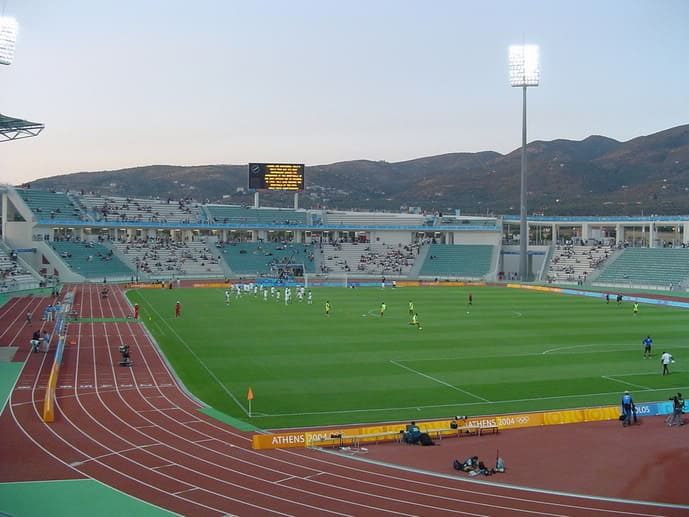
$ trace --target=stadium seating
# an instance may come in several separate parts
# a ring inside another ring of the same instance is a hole
[[[113,246],[125,260],[129,263],[131,268],[138,271],[138,276],[153,279],[169,279],[173,277],[201,278],[220,277],[226,276],[216,252],[212,252],[205,241],[176,241],[151,239],[147,241],[119,242],[112,243]]]
[[[689,279],[689,248],[626,248],[619,257],[606,268],[602,272],[595,281],[596,284],[603,284],[665,286],[677,286]]]
[[[224,205],[205,205],[210,217],[210,221],[215,223],[228,224],[295,225],[303,225],[307,224],[307,213],[304,211],[300,211],[289,209],[263,208],[254,209],[254,208]]]
[[[482,278],[489,273],[491,269],[494,246],[490,245],[459,245],[431,244],[426,258],[418,275],[428,277]]]
[[[89,279],[120,279],[124,278],[129,279],[135,272],[123,262],[108,248],[101,244],[92,241],[86,242],[54,241],[50,244],[72,271]]]
[[[37,287],[38,282],[36,278],[22,267],[3,247],[0,247],[0,292],[13,291]]]
[[[233,274],[263,275],[270,274],[272,264],[283,262],[294,264],[304,264],[304,273],[315,273],[313,250],[312,246],[301,244],[288,244],[257,242],[244,242],[236,244],[228,244],[223,247],[222,254]]]
[[[571,283],[575,282],[579,284],[584,283],[594,270],[601,268],[605,262],[615,251],[609,246],[558,245],[555,250],[550,261],[547,277],[549,281],[557,283]]]
[[[73,220],[84,220],[84,215],[74,202],[71,200],[67,194],[63,193],[37,189],[17,188],[16,191],[38,219]]]
[[[186,200],[171,200],[126,198],[111,196],[104,196],[93,194],[84,194],[79,197],[87,209],[90,217],[96,221],[131,222],[153,222],[187,224],[205,222],[205,217],[197,203]]]
[[[409,274],[413,267],[418,253],[418,245],[395,246],[378,243],[338,243],[322,245],[321,273],[381,275],[395,275],[404,276]]]

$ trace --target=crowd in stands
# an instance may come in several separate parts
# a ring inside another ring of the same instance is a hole
[[[8,253],[0,248],[0,292],[18,289],[24,284],[35,281],[34,277],[18,263],[17,251],[12,250]]]
[[[354,272],[364,274],[379,274],[383,273],[397,275],[403,275],[408,274],[414,264],[420,248],[418,243],[406,245],[399,244],[395,246],[383,244],[361,243],[347,243],[343,241],[339,241],[323,246],[321,250],[324,255],[324,259],[320,266],[320,272],[325,274],[335,272],[349,273]]]
[[[582,245],[565,244],[556,246],[555,252],[551,260],[548,275],[548,282],[554,282],[563,281],[572,282],[576,281],[577,285],[583,285],[593,271],[600,268],[610,256],[613,251],[613,247],[600,244],[590,246]]]
[[[98,196],[94,194],[84,194],[81,199],[96,221],[129,222],[149,222],[189,224],[205,222],[197,203],[190,198],[183,198],[176,200],[169,198],[167,200],[122,198]]]
[[[222,257],[233,272],[240,274],[254,273],[258,275],[272,275],[281,273],[302,275],[315,272],[314,264],[315,260],[313,247],[307,244],[296,243],[289,239],[273,238],[266,240],[260,240],[255,242],[236,239],[224,242],[220,241],[215,244],[221,251]]]
[[[93,254],[87,255],[87,261],[91,263],[95,259],[102,261],[112,261],[114,256],[113,250],[109,250],[104,252],[99,250],[94,250]],[[80,243],[86,248],[96,248],[96,241],[81,241],[78,239],[70,239],[57,236],[54,240],[54,242],[67,242]],[[67,249],[60,251],[57,250],[55,244],[51,247],[63,258],[72,258],[73,255],[71,251]]]
[[[85,217],[77,205],[66,193],[58,192],[53,189],[44,190],[40,189],[31,190],[30,186],[16,190],[17,192],[38,219],[44,219],[48,214],[51,219],[77,220],[81,220]]]
[[[194,242],[174,240],[168,237],[151,238],[147,239],[135,239],[121,240],[113,245],[137,268],[138,273],[154,275],[175,276],[197,273],[213,273],[222,274],[218,257],[213,254],[205,242]]]
[[[197,274],[223,274],[218,257],[213,253],[206,243],[200,242],[174,240],[168,237],[151,238],[145,239],[123,239],[113,244],[136,268],[139,273],[152,275],[175,276]]]

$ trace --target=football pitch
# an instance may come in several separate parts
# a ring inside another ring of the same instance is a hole
[[[313,305],[293,299],[290,304],[247,293],[226,303],[223,289],[142,289],[127,292],[132,303],[140,303],[142,319],[187,388],[207,404],[221,412],[264,429],[482,415],[618,404],[624,389],[633,393],[636,402],[665,400],[677,391],[689,390],[689,311],[659,306],[641,305],[638,316],[633,314],[631,302],[606,304],[604,299],[495,287],[434,287],[372,288],[313,288]],[[676,359],[669,376],[661,376],[660,353],[668,350]],[[652,359],[644,359],[641,341],[648,334],[654,339]],[[422,330],[409,324],[409,301],[418,313]],[[182,304],[182,316],[176,319],[173,307],[178,299]],[[248,387],[254,395],[249,416]],[[325,302],[331,303],[331,315],[325,316]],[[381,318],[381,302],[388,306]]]

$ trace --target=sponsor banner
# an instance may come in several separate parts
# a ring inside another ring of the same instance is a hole
[[[561,294],[563,289],[557,288],[544,286],[534,285],[526,285],[509,283],[505,287],[512,288],[523,289],[544,292],[548,292],[552,293]]]
[[[353,445],[398,440],[406,424],[398,423],[375,426],[269,434],[257,434],[252,437],[252,449],[291,448],[296,447]],[[498,427],[499,430],[598,421],[617,420],[621,411],[619,406],[605,406],[592,408],[526,413],[479,417],[469,417],[458,421],[459,428],[474,430]],[[666,415],[672,413],[672,401],[636,404],[637,416],[641,417],[646,416]],[[450,435],[456,431],[450,428],[450,419],[417,422],[421,432],[439,433]]]
[[[616,406],[609,406],[607,407],[589,408],[582,411],[584,412],[583,417],[585,422],[596,421],[608,420],[612,420],[617,419],[620,413],[620,409]]]
[[[507,415],[503,415],[496,417],[496,423],[500,429],[521,428],[539,426],[544,425],[543,418],[543,413],[519,413],[521,414]]]
[[[638,417],[639,416],[664,415],[673,414],[673,401],[668,401],[666,402],[660,402],[645,404],[636,404],[637,412]],[[649,406],[646,409],[647,413],[639,411],[645,406]]]
[[[329,429],[299,432],[253,435],[252,440],[252,449],[261,449],[286,448],[317,446],[331,446],[343,444],[352,445],[355,440],[358,444],[383,441],[392,441],[399,437],[400,431],[404,429],[404,425],[400,424],[340,429]]]
[[[554,411],[544,412],[544,425],[552,425],[584,422],[584,409],[576,409],[578,410]]]
[[[449,281],[420,281],[415,283],[409,282],[398,282],[397,285],[400,286],[402,285],[407,286],[422,286],[445,287],[454,287],[477,286],[485,286],[488,284],[485,282]]]
[[[268,449],[281,448],[304,447],[306,446],[306,432],[298,432],[294,433],[264,434],[253,435],[252,440],[252,449]]]

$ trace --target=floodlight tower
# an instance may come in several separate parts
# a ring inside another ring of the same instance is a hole
[[[0,64],[7,65],[11,65],[13,61],[15,48],[18,24],[15,18],[2,16],[0,19]]]
[[[528,280],[528,257],[527,253],[528,241],[527,206],[527,183],[526,179],[527,173],[526,147],[527,143],[527,87],[538,86],[540,77],[539,64],[539,49],[537,45],[511,45],[509,49],[509,70],[510,86],[515,87],[521,87],[523,92],[522,135],[521,166],[520,224],[520,257],[519,270],[520,280],[524,282]]]
[[[37,136],[44,128],[43,124],[5,116],[0,113],[0,142],[15,140],[28,137]],[[14,55],[18,26],[16,19],[12,17],[0,16],[0,65],[11,65],[14,59]],[[7,234],[3,231],[3,235]]]

